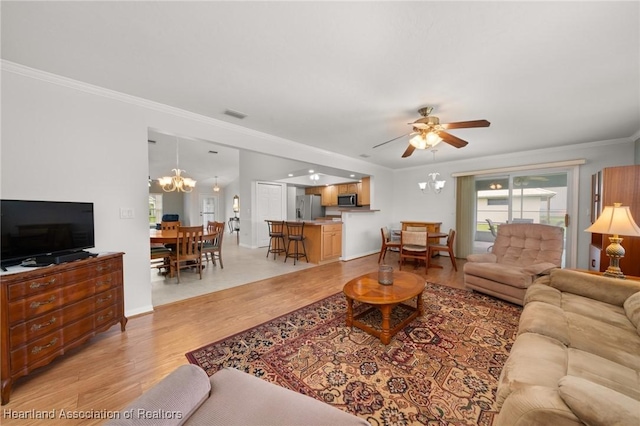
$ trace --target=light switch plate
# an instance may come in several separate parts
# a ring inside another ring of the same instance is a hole
[[[134,217],[134,209],[132,208],[127,208],[121,207],[120,210],[120,218],[123,219],[133,219]]]

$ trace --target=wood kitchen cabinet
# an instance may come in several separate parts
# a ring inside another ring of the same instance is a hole
[[[342,253],[342,223],[337,223],[330,221],[325,222],[305,222],[304,232],[305,236],[305,245],[308,258],[311,263],[321,264],[339,260]]]
[[[46,365],[100,332],[106,331],[118,322],[124,332],[127,319],[124,314],[123,273],[122,253],[113,253],[87,259],[14,273],[0,275],[1,313],[0,317],[1,345],[1,405],[8,403],[13,382],[18,378],[26,375],[35,369]]]
[[[605,206],[612,206],[616,202],[629,207],[634,220],[638,223],[640,216],[640,165],[605,168],[592,176],[592,186],[591,221],[593,224]],[[619,262],[620,268],[625,275],[640,276],[640,237],[620,236],[624,239],[621,243],[625,250],[625,256]],[[592,233],[589,254],[589,270],[604,272],[610,264],[609,258],[606,254],[606,248],[610,244],[609,235]]]
[[[371,204],[370,199],[370,177],[364,177],[358,185],[358,205],[366,206]]]
[[[329,185],[327,186],[321,187],[321,206],[337,206],[337,187],[334,185]]]

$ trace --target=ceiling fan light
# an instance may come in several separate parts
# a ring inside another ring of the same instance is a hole
[[[426,142],[430,147],[434,147],[442,141],[442,139],[437,133],[433,132],[429,132],[426,136]]]
[[[419,134],[410,139],[410,144],[416,148],[419,149],[426,149],[427,145],[427,141],[425,137],[421,134]]]

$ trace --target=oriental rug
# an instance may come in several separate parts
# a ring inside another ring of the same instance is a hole
[[[188,362],[201,366],[210,376],[223,367],[232,367],[325,402],[367,420],[373,425],[491,425],[497,413],[495,398],[499,375],[515,338],[521,307],[473,292],[427,283],[423,296],[425,313],[396,334],[389,345],[384,345],[376,338],[359,329],[346,327],[346,301],[343,293],[339,293],[236,335],[187,353]],[[375,327],[381,320],[379,312],[375,310],[360,320]],[[400,305],[393,309],[392,322],[399,322],[410,313]],[[355,313],[365,310],[367,306],[354,302]]]

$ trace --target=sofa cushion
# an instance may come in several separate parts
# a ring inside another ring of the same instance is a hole
[[[640,335],[640,290],[627,298],[623,305],[625,313],[628,318],[634,326]]]
[[[570,348],[568,351],[568,363],[567,374],[573,376],[580,377],[609,388],[640,401],[640,374],[634,368],[630,368],[588,352]]]
[[[592,318],[569,312],[565,312],[569,328],[570,347],[585,351],[636,370],[640,365],[640,336],[633,330],[621,328]]]
[[[564,228],[539,224],[508,224],[498,227],[498,234],[494,243],[493,253],[497,255],[497,262],[517,266],[525,266],[547,262],[559,266],[561,262],[564,242]]]
[[[562,295],[562,309],[566,312],[570,312],[594,319],[601,322],[610,324],[623,329],[635,332],[635,328],[625,314],[624,308],[620,306],[565,292]]]
[[[547,285],[538,283],[542,280],[538,279],[529,287],[525,295],[524,302],[525,307],[529,303],[534,301],[543,302],[554,306],[561,307],[562,297],[562,293],[558,290]]]
[[[579,419],[589,426],[640,425],[640,402],[601,385],[594,383],[582,378],[571,376],[565,376],[558,383],[560,396]]]
[[[563,344],[568,346],[570,343],[569,329],[564,311],[560,308],[543,302],[534,301],[526,305],[521,315],[519,322],[518,334],[527,333],[535,333],[549,337],[557,340]]]
[[[550,271],[551,279],[549,284],[563,292],[571,293],[622,307],[626,299],[640,290],[640,282],[629,280],[611,278],[600,275],[564,269],[555,269]]]

